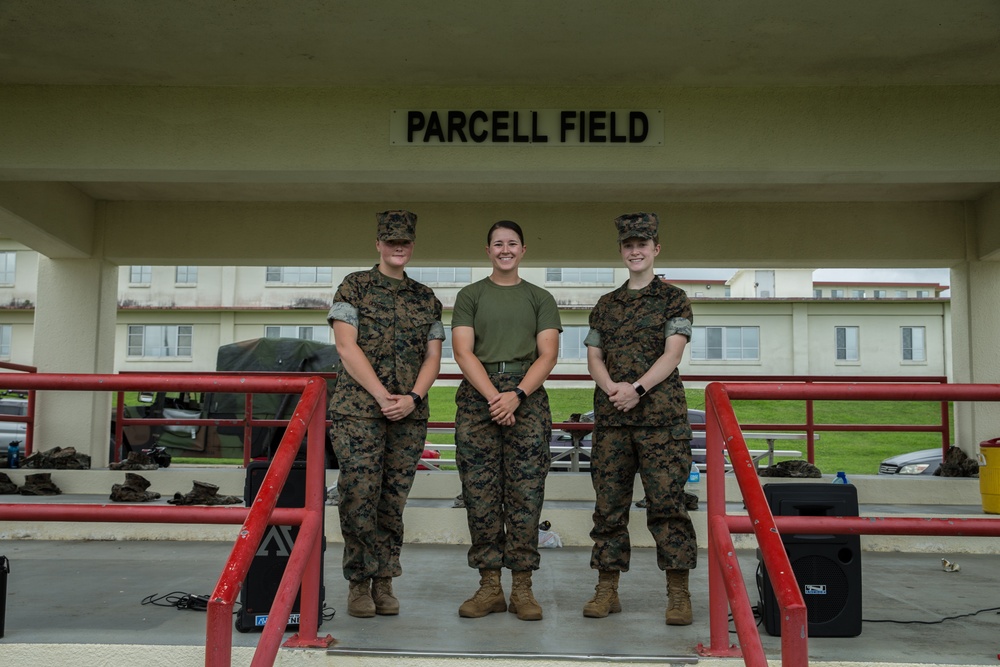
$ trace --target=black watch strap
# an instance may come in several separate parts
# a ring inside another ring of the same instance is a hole
[[[423,398],[417,393],[412,391],[407,394],[413,399],[415,407],[419,407],[422,402],[423,402]]]
[[[523,403],[526,400],[527,396],[523,389],[516,387],[513,391],[517,397],[519,401]]]

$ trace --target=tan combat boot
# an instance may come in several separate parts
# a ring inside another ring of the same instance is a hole
[[[500,570],[494,570],[480,569],[480,587],[473,596],[460,606],[459,615],[466,618],[479,618],[494,613],[505,611],[507,605],[501,583]]]
[[[367,579],[365,580],[356,582],[350,581],[348,604],[348,614],[353,617],[364,618],[374,617],[376,610],[375,605],[371,593],[371,581]]]
[[[666,625],[690,625],[693,619],[689,592],[688,588],[689,570],[672,569],[667,571],[667,581],[668,603],[666,613]]]
[[[532,594],[531,581],[532,571],[528,571],[514,571],[512,589],[508,611],[516,614],[519,620],[542,620],[542,609]]]
[[[399,612],[399,602],[393,593],[391,577],[377,577],[372,580],[372,596],[375,607],[375,613],[379,615],[397,615]]]
[[[595,594],[583,607],[583,616],[593,618],[605,618],[611,613],[620,613],[622,609],[617,591],[619,582],[620,571],[600,571],[598,584],[595,589]]]

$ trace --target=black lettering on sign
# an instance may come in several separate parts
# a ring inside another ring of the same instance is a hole
[[[539,133],[538,126],[538,111],[531,111],[532,123],[531,137],[533,143],[544,143],[548,142],[548,136],[544,134]]]
[[[407,121],[407,143],[413,143],[414,134],[424,128],[426,122],[423,113],[419,111],[411,111],[408,112]]]
[[[431,137],[436,137],[439,141],[444,142],[445,138],[443,129],[440,118],[437,111],[432,111],[429,118],[428,118],[426,131],[425,131],[423,140],[425,143],[429,142]]]
[[[465,112],[460,111],[448,111],[448,142],[454,142],[456,134],[459,141],[466,144],[467,140],[464,129],[466,122]]]
[[[520,115],[518,111],[513,111],[513,143],[528,143],[530,140],[530,136],[526,134],[521,134],[519,130],[520,120]]]
[[[591,143],[602,143],[607,141],[607,138],[603,132],[606,127],[605,120],[606,112],[600,111],[591,111],[589,119],[589,126],[588,138]]]
[[[649,124],[648,118],[644,112],[638,111],[632,111],[630,114],[630,128],[629,139],[630,143],[642,143],[648,135]]]
[[[567,138],[568,133],[576,127],[575,120],[575,112],[565,110],[560,112],[560,143],[565,143]]]
[[[628,137],[624,134],[619,134],[616,132],[617,128],[617,119],[615,111],[611,111],[610,114],[609,126],[610,132],[610,143],[625,143]]]
[[[470,136],[475,143],[484,143],[489,136],[488,130],[477,131],[476,126],[477,122],[485,124],[489,118],[487,114],[481,110],[477,110],[470,114],[469,127]]]
[[[494,111],[492,121],[493,143],[506,143],[511,140],[506,134],[502,133],[508,129],[509,125],[507,121],[509,115],[509,111]]]

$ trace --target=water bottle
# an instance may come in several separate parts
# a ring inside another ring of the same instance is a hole
[[[8,447],[8,467],[12,469],[19,468],[19,449],[20,441],[12,441]]]
[[[849,484],[845,471],[838,471],[835,478],[832,481],[833,484],[841,484],[845,485]]]
[[[700,472],[698,467],[696,464],[692,464],[691,471],[689,475],[688,483],[696,483],[700,482]]]

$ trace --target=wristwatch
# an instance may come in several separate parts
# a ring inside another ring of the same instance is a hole
[[[412,391],[407,394],[413,399],[415,407],[419,407],[422,402],[423,402],[423,398],[417,393]]]
[[[637,382],[632,385],[636,392],[639,397],[644,396],[648,391],[640,384]]]
[[[516,387],[513,391],[517,397],[519,401],[523,403],[526,399],[527,396],[523,389]]]

